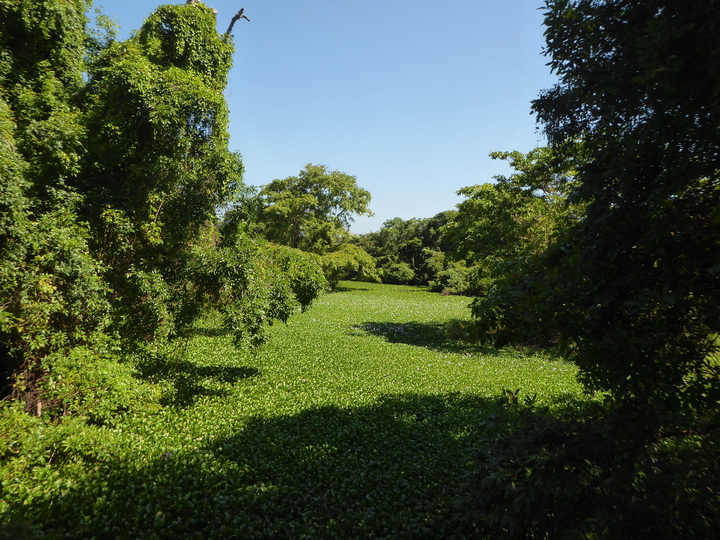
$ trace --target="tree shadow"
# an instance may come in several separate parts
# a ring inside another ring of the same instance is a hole
[[[647,456],[647,448],[625,440],[633,425],[617,432],[593,409],[577,397],[561,398],[553,405],[565,410],[560,414],[498,398],[451,394],[439,396],[389,395],[365,407],[316,406],[292,415],[250,417],[240,431],[211,440],[196,448],[143,450],[105,458],[91,453],[89,463],[96,476],[83,475],[61,488],[36,492],[29,500],[16,498],[0,521],[18,537],[207,538],[362,538],[601,537],[604,525],[613,521],[615,537],[667,538],[678,537],[685,520],[707,519],[694,530],[710,532],[716,521],[712,491],[718,472],[717,447],[684,448]],[[693,467],[694,459],[711,450],[700,469]]]
[[[366,292],[370,290],[368,287],[355,286],[350,287],[346,286],[338,285],[332,289],[331,288],[330,294],[337,293]]]
[[[499,354],[498,350],[492,347],[465,342],[448,336],[446,323],[436,322],[365,322],[352,327],[356,330],[385,338],[389,343],[399,343],[421,347],[443,352],[468,354],[469,353],[476,353],[488,356]]]
[[[240,432],[211,441],[196,450],[155,449],[156,457],[150,459],[139,450],[136,456],[117,456],[94,466],[98,475],[75,483],[74,488],[42,496],[10,508],[17,528],[35,524],[42,537],[76,536],[181,538],[465,538],[473,535],[472,525],[463,520],[460,502],[466,495],[465,477],[472,468],[477,447],[488,434],[485,422],[491,416],[510,422],[511,410],[490,398],[453,394],[443,396],[391,395],[372,405],[354,408],[331,405],[314,407],[286,417],[251,417]]]
[[[172,390],[165,394],[160,400],[161,405],[182,408],[191,406],[200,396],[218,396],[227,395],[230,391],[220,388],[211,388],[218,383],[230,385],[240,380],[257,376],[261,373],[257,368],[244,366],[210,365],[200,365],[181,359],[165,356],[146,356],[135,363],[136,377],[155,383],[171,383]]]
[[[197,336],[204,337],[214,338],[227,336],[232,335],[232,331],[228,329],[219,326],[207,327],[201,327],[197,326],[189,330],[189,335],[193,337]]]

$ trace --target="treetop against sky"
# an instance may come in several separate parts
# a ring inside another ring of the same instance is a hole
[[[465,186],[490,181],[494,175],[508,173],[506,164],[487,157],[491,151],[516,149],[525,152],[543,142],[530,111],[530,101],[554,82],[541,51],[544,47],[541,2],[534,0],[506,0],[502,2],[455,1],[441,5],[426,0],[352,3],[317,0],[298,2],[290,0],[254,1],[209,0],[207,5],[217,10],[218,31],[225,32],[232,17],[243,6],[250,21],[239,20],[232,31],[237,48],[226,94],[230,109],[231,148],[243,154],[247,184],[260,185],[295,174],[308,163],[322,163],[357,177],[358,184],[371,192],[373,217],[357,218],[353,232],[376,230],[390,218],[428,217],[452,208],[461,200],[454,192]],[[138,0],[96,0],[95,6],[120,23],[120,38],[126,38],[162,2]]]

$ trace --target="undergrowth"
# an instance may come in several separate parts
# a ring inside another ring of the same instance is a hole
[[[467,299],[430,293],[420,288],[343,282],[340,291],[323,296],[311,309],[272,329],[269,343],[255,354],[237,352],[218,317],[209,316],[194,331],[184,355],[167,353],[138,358],[131,364],[137,398],[112,420],[94,421],[92,415],[66,417],[59,422],[29,416],[13,403],[4,404],[0,417],[1,522],[3,535],[15,538],[234,538],[460,538],[490,536],[542,537],[559,519],[541,516],[543,505],[556,500],[564,485],[575,486],[563,460],[581,470],[576,490],[591,483],[604,463],[585,465],[579,449],[607,434],[600,423],[584,435],[580,427],[592,424],[582,419],[607,414],[599,399],[582,394],[571,365],[548,354],[516,349],[497,350],[447,337],[446,326],[467,318]],[[655,486],[657,475],[647,474],[651,455],[638,470]],[[670,464],[673,479],[682,469]],[[536,476],[549,486],[534,483]]]

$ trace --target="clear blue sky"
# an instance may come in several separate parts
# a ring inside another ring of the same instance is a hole
[[[218,28],[223,33],[233,15],[243,6],[250,22],[240,20],[234,30],[236,53],[226,95],[230,109],[231,148],[243,154],[246,184],[259,185],[297,174],[307,163],[322,164],[357,177],[357,184],[371,192],[374,218],[357,218],[352,230],[359,234],[379,229],[385,219],[427,217],[452,208],[461,200],[455,193],[461,187],[491,181],[493,176],[509,172],[506,164],[488,158],[489,151],[518,150],[525,152],[544,142],[530,110],[530,101],[554,82],[543,54],[542,0],[449,0],[445,2],[421,0],[208,0],[206,4],[218,10]],[[139,28],[146,16],[160,3],[153,0],[94,0],[94,5],[121,25],[120,39]]]

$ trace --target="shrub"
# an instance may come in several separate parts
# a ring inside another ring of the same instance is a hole
[[[415,279],[415,273],[407,263],[403,262],[389,262],[381,267],[380,272],[383,282],[391,284],[407,284],[411,282]]]
[[[321,256],[284,246],[273,244],[269,244],[265,249],[266,254],[289,279],[291,290],[304,310],[329,287],[323,271]]]
[[[335,288],[341,279],[348,279],[352,278],[364,281],[379,282],[379,277],[376,268],[374,259],[362,248],[353,244],[343,244],[340,248],[323,256],[321,262],[326,278],[331,288]]]

